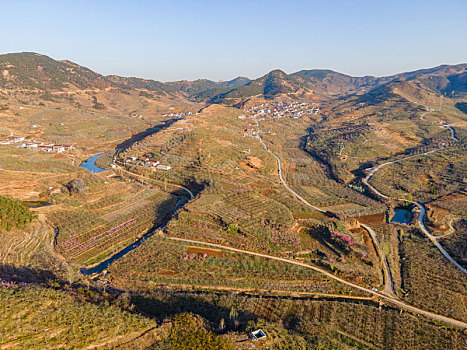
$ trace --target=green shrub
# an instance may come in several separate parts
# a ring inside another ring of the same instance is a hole
[[[35,215],[27,208],[22,205],[18,201],[1,196],[0,197],[0,226],[8,231],[15,227],[22,229],[29,223],[31,222]]]
[[[174,318],[173,325],[169,336],[170,342],[170,349],[175,350],[222,350],[228,350],[232,349],[231,344],[226,340],[215,335],[210,331],[206,330],[206,326],[204,320],[200,317],[191,313],[181,313]]]

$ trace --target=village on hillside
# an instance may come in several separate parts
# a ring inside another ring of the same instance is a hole
[[[273,102],[269,103],[265,103],[258,105],[246,107],[243,110],[246,114],[238,116],[238,119],[251,119],[259,121],[265,120],[267,118],[277,119],[286,118],[297,119],[307,115],[317,114],[320,109],[315,103],[296,103],[286,104],[282,102]],[[266,134],[271,134],[270,130],[257,129],[254,124],[253,124],[246,120],[246,128],[243,136],[258,137],[259,133]]]
[[[70,145],[56,144],[52,143],[36,142],[33,141],[29,142],[25,142],[26,137],[20,136],[11,136],[4,140],[0,140],[0,145],[18,145],[15,147],[47,152],[51,152],[62,153],[69,150],[73,149],[74,147]]]
[[[281,102],[272,102],[270,103],[264,103],[259,105],[246,107],[242,110],[251,114],[251,117],[268,117],[272,118],[279,119],[283,117],[288,117],[294,119],[300,118],[305,115],[317,114],[320,109],[315,103],[292,103],[288,104]]]

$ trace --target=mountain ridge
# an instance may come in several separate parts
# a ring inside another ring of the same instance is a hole
[[[0,89],[25,89],[49,91],[64,91],[70,89],[106,89],[110,88],[121,89],[145,90],[159,94],[178,95],[197,102],[204,101],[209,104],[213,103],[234,104],[254,96],[266,99],[272,99],[284,95],[295,98],[307,98],[324,99],[351,94],[363,88],[364,92],[395,81],[415,81],[419,85],[449,97],[467,96],[467,64],[443,65],[381,77],[369,76],[355,77],[328,69],[318,69],[302,70],[288,74],[279,69],[272,70],[263,76],[253,80],[243,77],[239,77],[226,81],[214,81],[206,79],[198,79],[193,81],[185,80],[170,82],[162,82],[152,79],[146,79],[135,77],[124,77],[116,75],[102,75],[69,60],[55,60],[45,55],[31,52],[0,54]]]

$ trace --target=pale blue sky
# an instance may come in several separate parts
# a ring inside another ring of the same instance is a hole
[[[216,80],[227,80],[240,75],[256,78],[273,69],[279,68],[289,73],[303,69],[328,68],[352,75],[385,75],[447,63],[451,64],[467,62],[467,0],[446,0],[442,1],[424,0],[340,0],[318,1],[237,0],[147,1],[142,0],[124,1],[117,0],[39,1],[0,0],[0,53],[27,51],[39,52],[57,59],[69,59],[103,74],[144,77],[164,81],[204,78]]]

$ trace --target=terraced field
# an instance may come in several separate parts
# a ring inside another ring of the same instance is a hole
[[[154,236],[137,250],[132,252],[111,266],[109,270],[112,282],[117,286],[133,290],[152,290],[157,286],[165,286],[169,285],[180,288],[192,286],[199,288],[246,291],[261,290],[265,292],[279,292],[283,291],[294,292],[298,295],[303,294],[329,294],[362,295],[359,291],[351,289],[316,272],[276,261],[271,261],[264,258],[248,256],[233,252],[219,250],[207,249],[201,246],[194,246],[179,242],[170,241]]]
[[[114,346],[133,339],[156,326],[153,322],[141,316],[125,312],[114,306],[95,305],[89,302],[84,302],[75,297],[63,292],[32,285],[24,286],[0,287],[0,297],[2,301],[2,312],[0,316],[0,325],[2,329],[0,336],[0,345],[2,349],[55,348],[67,349],[84,348],[88,346],[104,345]]]
[[[123,183],[118,180],[108,180],[104,181],[98,177],[89,177],[96,182],[88,181],[89,189],[86,197],[78,196],[71,198],[64,195],[56,200],[66,206],[62,209],[55,210],[49,217],[51,226],[56,230],[56,250],[67,259],[87,265],[98,262],[128,242],[141,236],[149,229],[158,225],[167,214],[171,213],[180,198],[155,188],[151,189],[134,183]]]
[[[327,241],[321,241],[313,234],[314,230],[321,230],[319,223],[332,226],[332,221],[321,213],[312,211],[283,188],[278,178],[276,161],[257,140],[243,136],[244,121],[237,119],[238,110],[212,106],[200,114],[186,120],[179,125],[188,125],[185,131],[179,129],[177,124],[145,139],[126,152],[124,156],[161,156],[161,163],[171,165],[171,171],[163,171],[127,165],[129,170],[143,174],[147,177],[188,185],[192,183],[205,184],[198,196],[181,210],[176,218],[168,224],[167,233],[178,237],[198,239],[259,251],[281,254],[292,254],[302,251],[313,252],[306,259],[340,271],[352,278],[364,280],[372,286],[378,283],[378,269],[359,257],[370,255],[371,247],[361,234],[356,235],[346,229],[346,225],[337,225],[345,237],[351,237],[357,244],[348,245],[342,250],[340,239],[333,236]],[[339,204],[342,212],[350,213],[373,212],[374,208],[367,210],[364,201],[360,199],[361,205],[350,202],[339,194],[330,193],[329,197],[318,199],[335,209]],[[298,148],[291,148],[291,152],[304,159],[319,171],[322,179],[332,185],[317,163]],[[341,186],[343,194],[348,192],[358,199],[359,194]],[[245,166],[253,156],[258,166]],[[216,118],[217,124],[208,123],[209,118]],[[314,179],[314,174],[306,174]],[[352,265],[357,272],[352,273]],[[317,181],[315,189],[319,191]],[[302,221],[299,226],[297,219]]]

